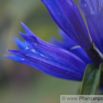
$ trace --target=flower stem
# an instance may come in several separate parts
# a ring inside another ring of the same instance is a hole
[[[99,67],[100,64],[103,63],[103,60],[99,54],[93,46],[93,44],[89,49],[85,50],[88,55],[91,59],[92,61],[95,65],[95,66]]]

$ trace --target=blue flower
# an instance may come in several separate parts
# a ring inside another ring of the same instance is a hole
[[[17,45],[20,49],[21,50],[9,50],[7,51],[14,55],[12,56],[5,56],[10,59],[21,63],[24,64],[31,66],[47,74],[57,77],[65,79],[73,80],[77,80],[78,81],[82,80],[83,74],[86,67],[87,63],[81,59],[77,56],[70,52],[66,50],[43,41],[37,37],[32,32],[26,25],[22,23],[23,26],[27,34],[21,33],[20,31],[21,36],[24,38],[25,42],[24,42],[17,38],[14,39]]]
[[[88,0],[88,2],[85,0],[81,0],[81,1],[80,5],[86,16],[87,21],[88,25],[90,31],[88,33],[88,31],[83,20],[78,8],[77,7],[72,0],[42,0],[42,1],[45,5],[56,23],[61,29],[59,33],[62,37],[64,41],[64,42],[59,41],[55,39],[50,40],[55,44],[55,45],[45,42],[36,36],[26,25],[22,23],[23,26],[26,32],[26,34],[19,32],[25,41],[26,42],[24,42],[17,38],[14,39],[16,43],[20,50],[9,50],[7,51],[14,55],[10,56],[6,55],[6,57],[10,59],[30,66],[39,70],[40,71],[52,76],[64,79],[79,81],[81,81],[83,77],[85,69],[88,64],[93,64],[97,66],[102,62],[102,60],[99,54],[94,48],[92,41],[90,38],[89,33],[90,32],[91,35],[94,42],[97,47],[96,48],[100,50],[101,53],[102,51],[102,43],[103,43],[101,38],[102,38],[102,34],[98,34],[98,33],[102,33],[102,28],[103,27],[99,28],[102,23],[103,22],[99,22],[96,29],[95,24],[100,20],[95,21],[94,17],[93,22],[90,14],[93,8],[90,7],[96,5],[96,1],[98,3],[102,3],[103,2],[99,2],[102,0]],[[101,5],[101,6],[97,8],[97,9],[101,9],[99,14],[101,15],[101,14],[102,4]],[[99,10],[96,10],[96,11],[95,17],[99,18],[97,15]],[[92,29],[95,29],[93,33],[95,33],[94,38],[92,33]],[[88,11],[90,12],[88,14],[87,10]],[[100,30],[101,32],[98,31]]]

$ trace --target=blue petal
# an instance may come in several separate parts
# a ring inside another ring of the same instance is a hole
[[[65,49],[68,50],[68,46],[63,43],[65,42],[62,42],[54,38],[51,38],[50,42],[55,45]]]
[[[28,35],[34,35],[34,34],[22,21],[21,23],[22,25]]]
[[[44,53],[44,55],[50,54],[51,56],[55,56],[62,59],[66,61],[68,61],[69,64],[72,64],[76,66],[81,70],[84,71],[84,65],[86,65],[81,59],[69,52],[64,49],[62,49],[58,47],[45,42],[39,39],[34,36],[24,35],[26,34],[21,33],[21,36],[26,40],[24,41],[28,42],[28,47],[33,48],[31,49],[35,48],[34,49],[39,51],[40,52],[42,53],[40,54]],[[42,50],[43,51],[38,50],[38,48]]]
[[[61,30],[59,30],[59,33],[63,40],[63,42],[60,41],[55,39],[56,38],[51,39],[51,42],[56,45],[66,49],[68,50],[74,46],[78,46],[79,45],[75,42],[69,37]]]
[[[70,44],[66,44],[62,42],[55,39],[52,39],[52,43],[58,46],[71,52],[83,60],[85,63],[90,64],[92,63],[91,59],[89,57],[83,49],[79,46],[74,46],[70,48],[67,46]]]
[[[72,72],[68,70],[64,70],[66,69],[64,67],[60,67],[47,62],[43,61],[39,59],[34,58],[25,56],[22,54],[19,53],[21,52],[16,53],[18,52],[14,53],[16,51],[10,51],[8,52],[12,52],[12,53],[20,56],[21,57],[15,56],[5,56],[8,58],[19,62],[33,67],[38,69],[40,71],[48,74],[53,76],[65,79],[74,80],[80,80],[78,81],[82,80],[82,78],[83,74],[79,74],[81,73],[78,74],[77,72]]]
[[[33,35],[28,27],[23,24],[23,25],[26,30],[26,32],[29,34],[25,35],[25,34],[20,32],[21,36],[24,38],[25,42],[25,43],[18,39],[15,39],[15,41],[20,49],[22,50],[7,50],[12,54],[16,56],[5,56],[8,58],[19,62],[33,67],[43,72],[56,77],[64,79],[74,80],[81,81],[83,77],[84,72],[87,65],[87,63],[82,60],[78,57],[72,53],[66,50],[61,48],[45,42],[43,41],[35,35]]]
[[[58,78],[65,79],[73,80],[74,77],[69,76],[67,77],[59,75],[58,75],[55,73],[53,73],[50,71],[45,70],[44,68],[39,65],[38,65],[35,63],[29,61],[29,60],[16,56],[11,56],[5,55],[5,57],[7,57],[9,59],[19,62],[23,64],[25,64],[34,68],[35,68],[40,71],[47,74]],[[78,78],[74,79],[74,80],[81,81],[81,79],[76,79]]]
[[[72,47],[70,51],[74,54],[78,56],[80,58],[86,63],[89,64],[93,64],[93,63],[89,57],[83,49],[79,47],[76,48],[75,46],[74,49]]]
[[[80,6],[83,11],[85,15],[88,26],[91,36],[93,40],[93,41],[99,50],[103,53],[103,0],[81,0]]]
[[[91,64],[92,62],[84,50],[76,43],[70,38],[62,31],[59,31],[59,33],[62,37],[63,38],[63,42],[59,41],[55,39],[52,40],[52,44],[53,43],[58,46],[71,52],[80,58],[85,62],[88,64]]]
[[[64,68],[64,70],[68,70],[70,72],[77,72],[77,74],[82,74],[82,71],[81,73],[78,69],[78,71],[74,70],[76,68],[72,69],[72,68],[73,67],[69,65],[67,66],[66,62],[64,62],[62,61],[61,63],[60,59],[56,59],[55,61],[55,57],[53,61],[52,59],[54,58],[50,58],[45,56],[39,55],[34,54],[36,53],[32,54],[34,53],[28,54],[24,54],[23,52],[16,50],[9,50],[7,51],[17,56],[30,60],[31,62],[36,60],[37,61],[44,62],[49,64],[54,65],[58,67]],[[69,68],[70,66],[71,68],[71,69]],[[30,53],[30,52],[29,51],[29,53]],[[34,63],[35,63],[35,62],[34,61]]]
[[[17,45],[19,49],[24,50],[26,48],[26,44],[21,40],[17,38],[14,38],[14,40]]]
[[[65,0],[65,3],[64,0],[42,0],[44,4],[45,4],[51,15],[54,20],[61,29],[70,37],[76,42],[80,45],[85,49],[88,49],[91,45],[91,43],[88,32],[82,18],[80,13],[78,9],[72,0]]]

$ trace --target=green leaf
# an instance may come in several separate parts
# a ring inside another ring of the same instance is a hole
[[[99,69],[93,65],[88,65],[85,71],[82,83],[81,93],[79,94],[84,95],[94,95],[96,92],[98,88],[100,80],[100,76],[102,68],[103,68],[103,64],[101,64]]]

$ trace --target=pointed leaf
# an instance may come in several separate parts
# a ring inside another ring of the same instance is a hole
[[[98,88],[100,80],[100,76],[102,68],[103,68],[103,64],[101,64],[99,69],[93,65],[88,65],[85,71],[82,84],[81,93],[79,94],[84,95],[94,95],[96,92]]]

